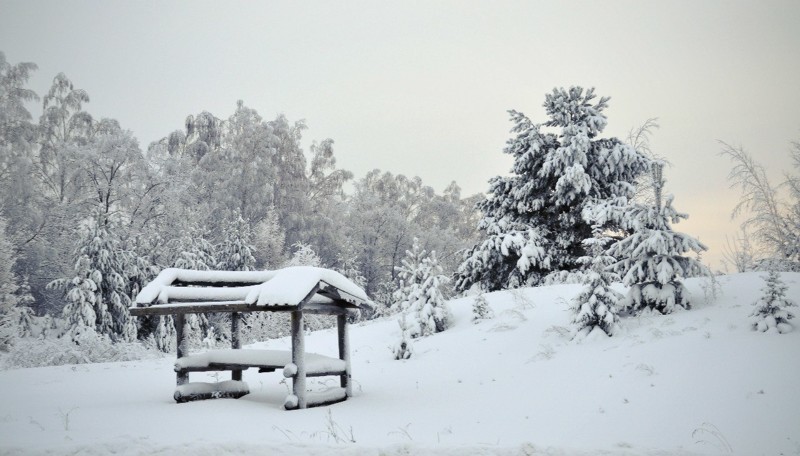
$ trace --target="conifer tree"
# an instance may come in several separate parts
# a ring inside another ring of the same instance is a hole
[[[581,241],[592,236],[591,223],[582,217],[583,208],[593,201],[622,196],[632,197],[636,178],[647,169],[649,159],[618,139],[598,137],[608,122],[603,112],[607,106],[608,98],[595,99],[594,89],[570,88],[555,89],[545,97],[544,107],[550,119],[543,124],[535,124],[522,113],[510,110],[514,137],[508,140],[504,152],[515,157],[511,176],[496,176],[490,182],[489,197],[477,205],[483,214],[479,227],[486,235],[485,239],[466,253],[465,258],[456,275],[456,289],[465,290],[476,284],[489,291],[538,284],[551,272],[580,269],[578,258],[587,255]],[[602,228],[617,229],[612,220]],[[542,127],[554,128],[556,132],[545,132]]]
[[[680,279],[707,273],[707,268],[694,258],[683,256],[690,251],[698,253],[708,248],[690,235],[673,231],[671,224],[687,218],[687,214],[677,212],[672,205],[673,195],[662,196],[665,181],[663,177],[663,164],[657,162],[652,165],[653,186],[656,196],[652,205],[638,204],[617,208],[617,213],[612,215],[595,213],[594,217],[600,221],[610,217],[621,218],[622,227],[632,231],[630,235],[612,245],[606,253],[619,260],[610,267],[621,276],[624,284],[631,287],[623,303],[626,308],[635,313],[647,308],[666,314],[674,311],[676,306],[688,309],[690,305],[689,294]]]
[[[618,319],[617,310],[618,302],[622,299],[622,295],[610,288],[611,282],[617,279],[616,275],[608,271],[608,266],[614,263],[615,259],[605,254],[606,246],[612,240],[602,235],[600,230],[596,229],[593,237],[585,240],[584,244],[592,256],[581,257],[580,261],[589,267],[583,279],[584,289],[573,299],[573,324],[576,328],[576,335],[587,334],[597,327],[610,336],[614,333]]]
[[[411,339],[409,336],[409,330],[406,316],[403,312],[398,320],[398,324],[400,328],[400,338],[395,346],[391,347],[395,360],[402,360],[409,359],[413,354],[413,347]]]
[[[397,271],[402,285],[395,293],[394,297],[399,306],[409,317],[409,332],[412,337],[425,336],[444,331],[449,325],[452,318],[442,293],[441,288],[447,283],[447,278],[441,274],[442,270],[437,261],[435,251],[428,254],[425,250],[420,248],[418,239],[414,238],[412,249],[406,252],[406,257]]]
[[[0,215],[0,351],[5,351],[12,346],[19,337],[31,334],[31,309],[27,306],[33,301],[26,281],[20,280],[13,271],[13,267],[16,260],[13,247],[6,235],[6,219]]]
[[[174,258],[172,262],[173,267],[182,269],[199,270],[209,270],[216,266],[218,262],[214,254],[214,246],[207,240],[205,235],[199,230],[194,229],[188,232],[184,232],[181,236],[173,240],[170,245],[174,253]]]
[[[75,275],[70,279],[58,279],[50,283],[49,287],[63,289],[66,293],[67,304],[63,310],[63,314],[73,332],[80,332],[82,327],[87,327],[99,333],[108,335],[114,340],[135,340],[137,331],[135,322],[130,316],[128,311],[131,301],[126,289],[127,283],[126,271],[129,269],[130,253],[121,248],[119,239],[115,236],[114,221],[97,214],[87,222],[76,251]]]
[[[252,239],[252,231],[249,224],[244,220],[238,212],[234,212],[233,216],[230,218],[223,228],[222,241],[218,246],[218,250],[216,255],[217,261],[217,269],[229,271],[247,271],[254,270],[256,261],[252,253],[254,249],[251,243]]]
[[[406,250],[405,257],[401,262],[401,266],[396,267],[399,284],[398,288],[394,291],[393,296],[395,304],[399,311],[406,311],[409,306],[409,298],[414,290],[424,279],[423,271],[419,266],[423,261],[428,252],[420,248],[418,238],[414,238],[411,250]]]
[[[191,229],[169,243],[173,253],[172,266],[176,268],[195,270],[209,270],[216,266],[218,262],[214,254],[214,247],[201,230],[197,229]],[[199,347],[202,341],[208,337],[210,328],[209,321],[209,314],[188,314],[185,319],[185,324],[188,328],[187,332],[190,347]],[[171,350],[170,345],[174,339],[173,335],[175,331],[173,316],[164,316],[148,321],[157,346],[163,350]]]
[[[480,292],[475,298],[473,302],[472,309],[472,319],[474,323],[478,323],[482,320],[494,318],[494,313],[488,303],[484,294]]]
[[[755,304],[755,308],[751,316],[753,319],[751,326],[753,330],[764,332],[775,331],[779,333],[785,333],[790,332],[793,328],[789,321],[795,317],[795,313],[788,307],[796,307],[796,303],[786,297],[787,286],[782,281],[779,273],[776,269],[771,268],[765,280],[767,285],[762,289],[763,295]]]

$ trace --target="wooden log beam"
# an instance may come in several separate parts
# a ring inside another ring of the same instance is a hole
[[[259,285],[265,282],[261,281],[240,281],[236,282],[218,281],[215,282],[211,281],[183,281],[178,279],[172,282],[169,286],[178,287],[192,286],[193,287],[222,287],[226,288],[235,287],[239,287]]]
[[[303,315],[302,311],[293,311],[291,315],[292,358],[292,362],[297,366],[297,372],[293,380],[293,395],[297,397],[297,407],[301,409],[306,408],[306,377],[305,354],[304,340],[303,319]]]
[[[211,383],[201,382],[189,383],[177,387],[174,393],[173,397],[176,402],[181,403],[198,400],[221,398],[239,398],[249,393],[249,387],[245,382],[237,381],[223,381],[225,382]]]
[[[345,372],[340,375],[340,386],[345,389],[347,398],[352,396],[350,351],[349,344],[349,329],[346,315],[337,315],[337,322],[338,344],[339,358],[345,362]]]
[[[186,331],[187,330],[185,318],[184,314],[178,314],[175,319],[176,331],[176,355],[178,359],[188,355],[188,343]],[[176,382],[178,387],[189,382],[189,376],[187,371],[183,370],[177,372]]]
[[[306,407],[315,407],[329,405],[347,400],[348,397],[344,388],[332,388],[326,391],[316,392],[310,392],[306,401]],[[284,407],[288,410],[295,410],[300,408],[299,403],[295,403],[294,398],[290,395],[284,403]]]
[[[256,304],[248,304],[242,301],[222,301],[218,302],[185,302],[165,304],[157,304],[146,307],[133,307],[129,308],[130,315],[135,316],[164,315],[171,315],[218,312],[225,313],[242,312],[272,312],[293,311],[297,310],[299,306],[260,306]],[[306,313],[313,314],[326,314],[330,315],[345,314],[351,309],[359,308],[343,301],[327,304],[306,304],[302,310]]]
[[[231,315],[231,349],[241,349],[240,328],[241,318],[241,313],[237,312],[233,312]],[[237,381],[242,381],[242,369],[233,369],[231,375],[231,379]]]
[[[215,372],[226,371],[245,370],[249,368],[259,368],[259,373],[267,373],[274,372],[283,367],[277,366],[269,366],[269,367],[235,363],[211,363],[207,366],[194,366],[176,369],[176,372]],[[340,370],[334,370],[332,371],[326,371],[306,372],[305,377],[341,376],[344,373]]]

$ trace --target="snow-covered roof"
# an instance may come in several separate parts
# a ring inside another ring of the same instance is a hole
[[[335,303],[344,301],[357,307],[371,303],[363,289],[336,271],[322,268],[304,267],[290,267],[273,271],[201,271],[171,268],[163,270],[156,278],[145,286],[136,297],[136,305],[165,304],[180,302],[223,302],[236,301],[251,305],[291,307],[309,303]]]

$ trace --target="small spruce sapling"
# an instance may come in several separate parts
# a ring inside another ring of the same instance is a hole
[[[701,252],[708,248],[690,235],[674,231],[671,225],[689,217],[672,207],[673,195],[662,196],[665,182],[662,163],[655,161],[651,169],[655,196],[653,204],[636,204],[614,208],[614,202],[595,209],[593,216],[595,220],[613,217],[620,218],[624,228],[631,231],[630,235],[615,243],[608,249],[607,254],[619,260],[609,268],[621,275],[623,283],[631,288],[624,300],[624,306],[634,314],[647,308],[666,314],[673,312],[677,307],[690,309],[690,296],[681,279],[707,274],[707,268],[695,258],[684,256],[688,251]]]
[[[475,298],[473,302],[472,309],[472,321],[476,324],[483,320],[490,319],[494,318],[494,313],[492,309],[489,305],[484,293],[479,293]]]
[[[423,337],[446,330],[449,326],[452,318],[443,294],[442,289],[449,279],[443,275],[434,251],[428,254],[426,250],[420,248],[418,239],[414,238],[412,249],[406,252],[406,259],[402,261],[403,266],[397,268],[401,286],[393,295],[399,309],[412,316],[414,325],[409,331],[411,337]]]
[[[400,360],[409,359],[413,353],[411,338],[409,336],[408,326],[406,320],[406,314],[403,312],[398,320],[398,324],[401,330],[400,339],[395,346],[392,347],[395,360]]]
[[[616,275],[608,270],[609,265],[614,263],[615,259],[605,253],[605,248],[611,239],[603,236],[598,226],[594,228],[594,237],[588,239],[583,242],[586,249],[593,256],[586,256],[579,259],[580,262],[588,266],[583,282],[585,288],[574,298],[572,309],[574,313],[573,324],[576,328],[576,337],[589,334],[596,327],[601,329],[607,336],[612,336],[615,331],[619,318],[617,314],[618,310],[618,302],[623,298],[621,294],[610,288],[611,282],[617,279]]]
[[[791,307],[796,307],[796,304],[785,296],[787,286],[783,283],[777,270],[771,269],[766,278],[766,286],[762,289],[763,293],[762,297],[755,304],[755,308],[751,316],[753,319],[751,326],[753,330],[764,332],[769,332],[776,331],[779,333],[785,333],[790,332],[794,327],[787,321],[795,317],[795,313],[788,308]]]

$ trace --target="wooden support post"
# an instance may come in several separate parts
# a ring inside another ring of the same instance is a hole
[[[306,395],[306,368],[304,360],[305,355],[304,340],[303,317],[302,311],[292,311],[291,316],[292,356],[292,361],[298,368],[293,380],[293,393],[298,399],[297,407],[301,409],[307,408]]]
[[[350,358],[349,335],[349,327],[347,323],[347,314],[343,315],[337,315],[338,343],[339,355],[339,359],[345,361],[345,373],[340,376],[340,386],[345,388],[347,397],[352,397],[351,365]]]
[[[231,315],[231,349],[241,349],[240,326],[242,315],[238,312],[232,312]],[[242,370],[232,370],[231,378],[232,380],[241,381],[242,379]]]
[[[185,325],[186,323],[184,314],[180,313],[175,316],[177,357],[179,359],[187,355],[188,355],[187,335]],[[178,387],[189,382],[189,375],[187,371],[178,371],[176,380]]]

